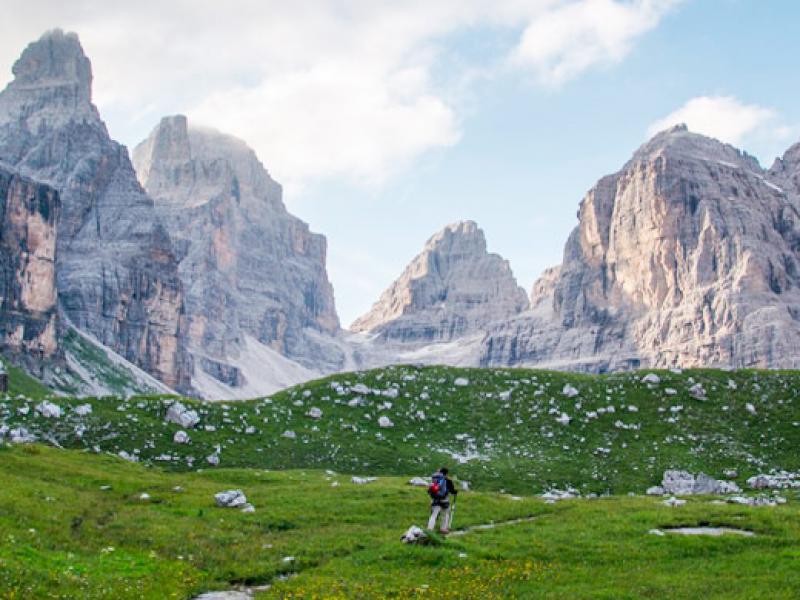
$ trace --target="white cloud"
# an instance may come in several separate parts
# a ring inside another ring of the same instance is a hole
[[[686,124],[691,131],[703,134],[734,145],[741,145],[747,137],[757,134],[769,136],[773,134],[782,138],[790,132],[788,128],[776,124],[777,116],[774,110],[753,104],[745,104],[731,96],[699,96],[689,100],[682,106],[665,117],[654,122],[648,129],[648,135],[651,136],[674,125]]]
[[[628,55],[637,39],[656,26],[667,12],[682,0],[580,0],[575,2],[562,3],[543,13],[528,25],[511,57],[512,63],[518,66],[532,69],[541,83],[550,86],[558,86],[596,65],[618,63]]]
[[[275,0],[170,0],[108,1],[80,0],[7,0],[0,27],[0,69],[9,67],[26,43],[55,26],[78,32],[94,67],[95,99],[113,135],[131,146],[145,136],[163,115],[179,113],[247,140],[277,179],[290,185],[332,178],[374,183],[396,174],[428,151],[449,146],[459,141],[473,63],[448,44],[448,37],[466,30],[484,29],[522,36],[513,60],[537,71],[545,82],[562,82],[596,63],[620,61],[640,35],[654,26],[675,0],[495,0],[405,0],[362,0],[286,2]],[[488,65],[504,64],[508,47],[500,44]]]

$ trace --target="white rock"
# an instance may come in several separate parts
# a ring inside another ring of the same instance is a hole
[[[572,420],[570,416],[565,413],[561,413],[556,419],[557,422],[563,425],[568,425],[571,421]]]
[[[45,400],[38,404],[35,408],[36,412],[46,418],[59,419],[62,415],[62,409],[57,405],[46,400]]]
[[[408,481],[409,485],[417,487],[429,487],[429,481],[423,478],[415,477]]]
[[[387,416],[383,415],[378,419],[378,423],[381,428],[389,428],[394,427],[394,424]]]
[[[424,531],[419,527],[413,524],[401,537],[401,541],[408,544],[413,543],[417,543],[421,541],[427,537]]]
[[[757,411],[755,407],[752,403],[746,403],[745,407],[746,411],[752,415],[757,415]]]
[[[179,444],[185,444],[190,442],[190,438],[187,432],[182,430],[178,430],[180,431],[176,431],[173,437],[173,442]]]
[[[378,479],[375,477],[367,477],[365,478],[354,476],[351,479],[351,483],[359,485],[370,484]]]
[[[218,507],[229,508],[237,508],[244,507],[247,503],[247,499],[242,490],[229,490],[227,491],[219,492],[214,495],[215,502]]]
[[[87,403],[88,404],[77,405],[79,406],[74,407],[73,411],[79,416],[86,416],[92,413],[92,405]]]
[[[641,379],[642,383],[653,385],[658,385],[661,380],[657,374],[653,373],[649,373]]]
[[[121,458],[130,462],[138,462],[139,458],[135,454],[131,454],[123,450],[119,452],[118,451],[118,456]]]
[[[198,413],[194,410],[190,410],[179,401],[174,401],[169,407],[165,419],[170,422],[177,424],[183,428],[190,429],[196,426],[200,420]]]
[[[469,384],[469,379],[461,377],[454,379],[454,385],[457,386],[461,387],[468,386]]]
[[[689,391],[689,395],[694,398],[698,400],[706,400],[706,392],[701,383],[696,383],[690,387]]]
[[[281,437],[289,439],[296,439],[296,434],[294,431],[290,430],[285,430],[281,435]]]
[[[563,386],[562,393],[565,397],[571,398],[576,396],[580,393],[577,389],[568,383]]]
[[[319,419],[321,418],[323,413],[321,409],[317,407],[312,407],[306,412],[306,416],[307,416],[313,419]]]
[[[219,465],[220,461],[219,455],[215,453],[206,457],[206,461],[213,466],[215,466]]]
[[[686,504],[686,500],[676,498],[673,496],[663,501],[663,504],[667,506],[676,507],[681,506]]]

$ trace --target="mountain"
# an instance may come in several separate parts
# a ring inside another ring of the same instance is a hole
[[[2,299],[0,303],[0,343],[5,355],[12,355],[29,368],[35,368],[41,360],[53,358],[58,352],[58,336],[59,328],[55,270],[57,229],[56,224],[60,210],[59,194],[52,188],[22,177],[0,165],[0,284],[2,288]]]
[[[191,365],[181,346],[183,296],[171,242],[156,215],[152,200],[141,190],[125,148],[112,140],[91,99],[92,70],[76,35],[55,29],[27,47],[13,66],[14,79],[0,94],[0,160],[21,175],[57,189],[62,205],[58,215],[55,271],[58,305],[66,326],[74,326],[111,351],[147,371],[169,387],[188,390]]]
[[[535,284],[532,310],[492,329],[482,343],[481,365],[536,365],[580,370],[601,371],[643,366],[800,367],[800,214],[797,180],[797,146],[769,172],[763,170],[755,159],[726,144],[690,132],[683,125],[661,133],[642,146],[619,172],[601,179],[586,195],[579,210],[579,223],[566,242],[563,263]]]
[[[378,334],[383,340],[407,343],[431,343],[448,342],[481,332],[491,323],[508,319],[528,308],[528,300],[523,289],[518,286],[508,262],[498,255],[488,252],[484,233],[473,221],[463,221],[446,226],[427,241],[421,253],[414,258],[399,277],[381,296],[369,312],[356,320],[351,326],[352,331]]]
[[[310,231],[307,224],[290,214],[282,202],[282,188],[269,174],[253,152],[243,141],[210,129],[192,126],[184,115],[165,117],[132,154],[140,182],[155,202],[155,209],[176,244],[179,276],[186,292],[187,346],[195,361],[194,388],[206,397],[233,397],[263,394],[341,367],[345,356],[332,339],[339,331],[332,286],[326,272],[326,238]]]

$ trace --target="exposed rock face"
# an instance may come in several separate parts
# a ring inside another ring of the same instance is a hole
[[[411,262],[398,279],[386,290],[368,313],[355,321],[350,328],[354,331],[378,332],[383,339],[404,342],[445,342],[482,331],[490,323],[507,319],[528,308],[528,301],[524,290],[518,286],[508,262],[498,255],[488,253],[483,232],[472,220],[449,225],[429,239],[421,253]]]
[[[0,166],[0,282],[2,293],[0,308],[0,340],[4,353],[10,353],[29,365],[54,356],[58,350],[58,325],[55,268],[57,231],[56,224],[60,209],[58,194],[54,189],[22,177]]]
[[[257,374],[245,374],[234,359],[246,350],[247,337],[317,372],[339,369],[344,357],[336,347],[325,342],[325,337],[334,335],[339,329],[332,288],[326,273],[326,238],[310,232],[307,224],[288,213],[282,201],[282,190],[244,142],[216,131],[189,126],[185,116],[165,117],[150,136],[134,150],[134,162],[142,184],[155,201],[157,210],[178,248],[180,276],[186,290],[186,310],[189,321],[189,347],[195,358],[195,366],[227,386],[240,388],[252,383]],[[253,393],[273,390],[250,387]],[[262,371],[271,368],[264,363]]]
[[[786,187],[797,182],[797,152],[791,153],[768,174],[753,158],[717,141],[691,133],[681,125],[660,134],[640,148],[619,173],[602,178],[586,196],[580,206],[579,223],[566,244],[563,264],[536,284],[532,311],[492,330],[483,342],[482,364],[539,364],[551,367],[598,371],[636,366],[715,366],[800,367],[800,203],[796,192],[776,185],[778,170]]]
[[[59,305],[70,322],[175,389],[187,389],[191,367],[180,348],[182,293],[170,239],[158,222],[151,201],[139,186],[125,148],[112,141],[91,100],[91,67],[76,36],[56,30],[28,46],[13,67],[14,79],[0,95],[0,159],[24,175],[52,186],[60,192],[62,207],[58,221],[56,277]]]

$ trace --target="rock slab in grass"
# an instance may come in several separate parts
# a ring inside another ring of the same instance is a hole
[[[217,506],[225,508],[241,508],[248,504],[245,494],[240,490],[229,490],[215,494],[214,498]]]

